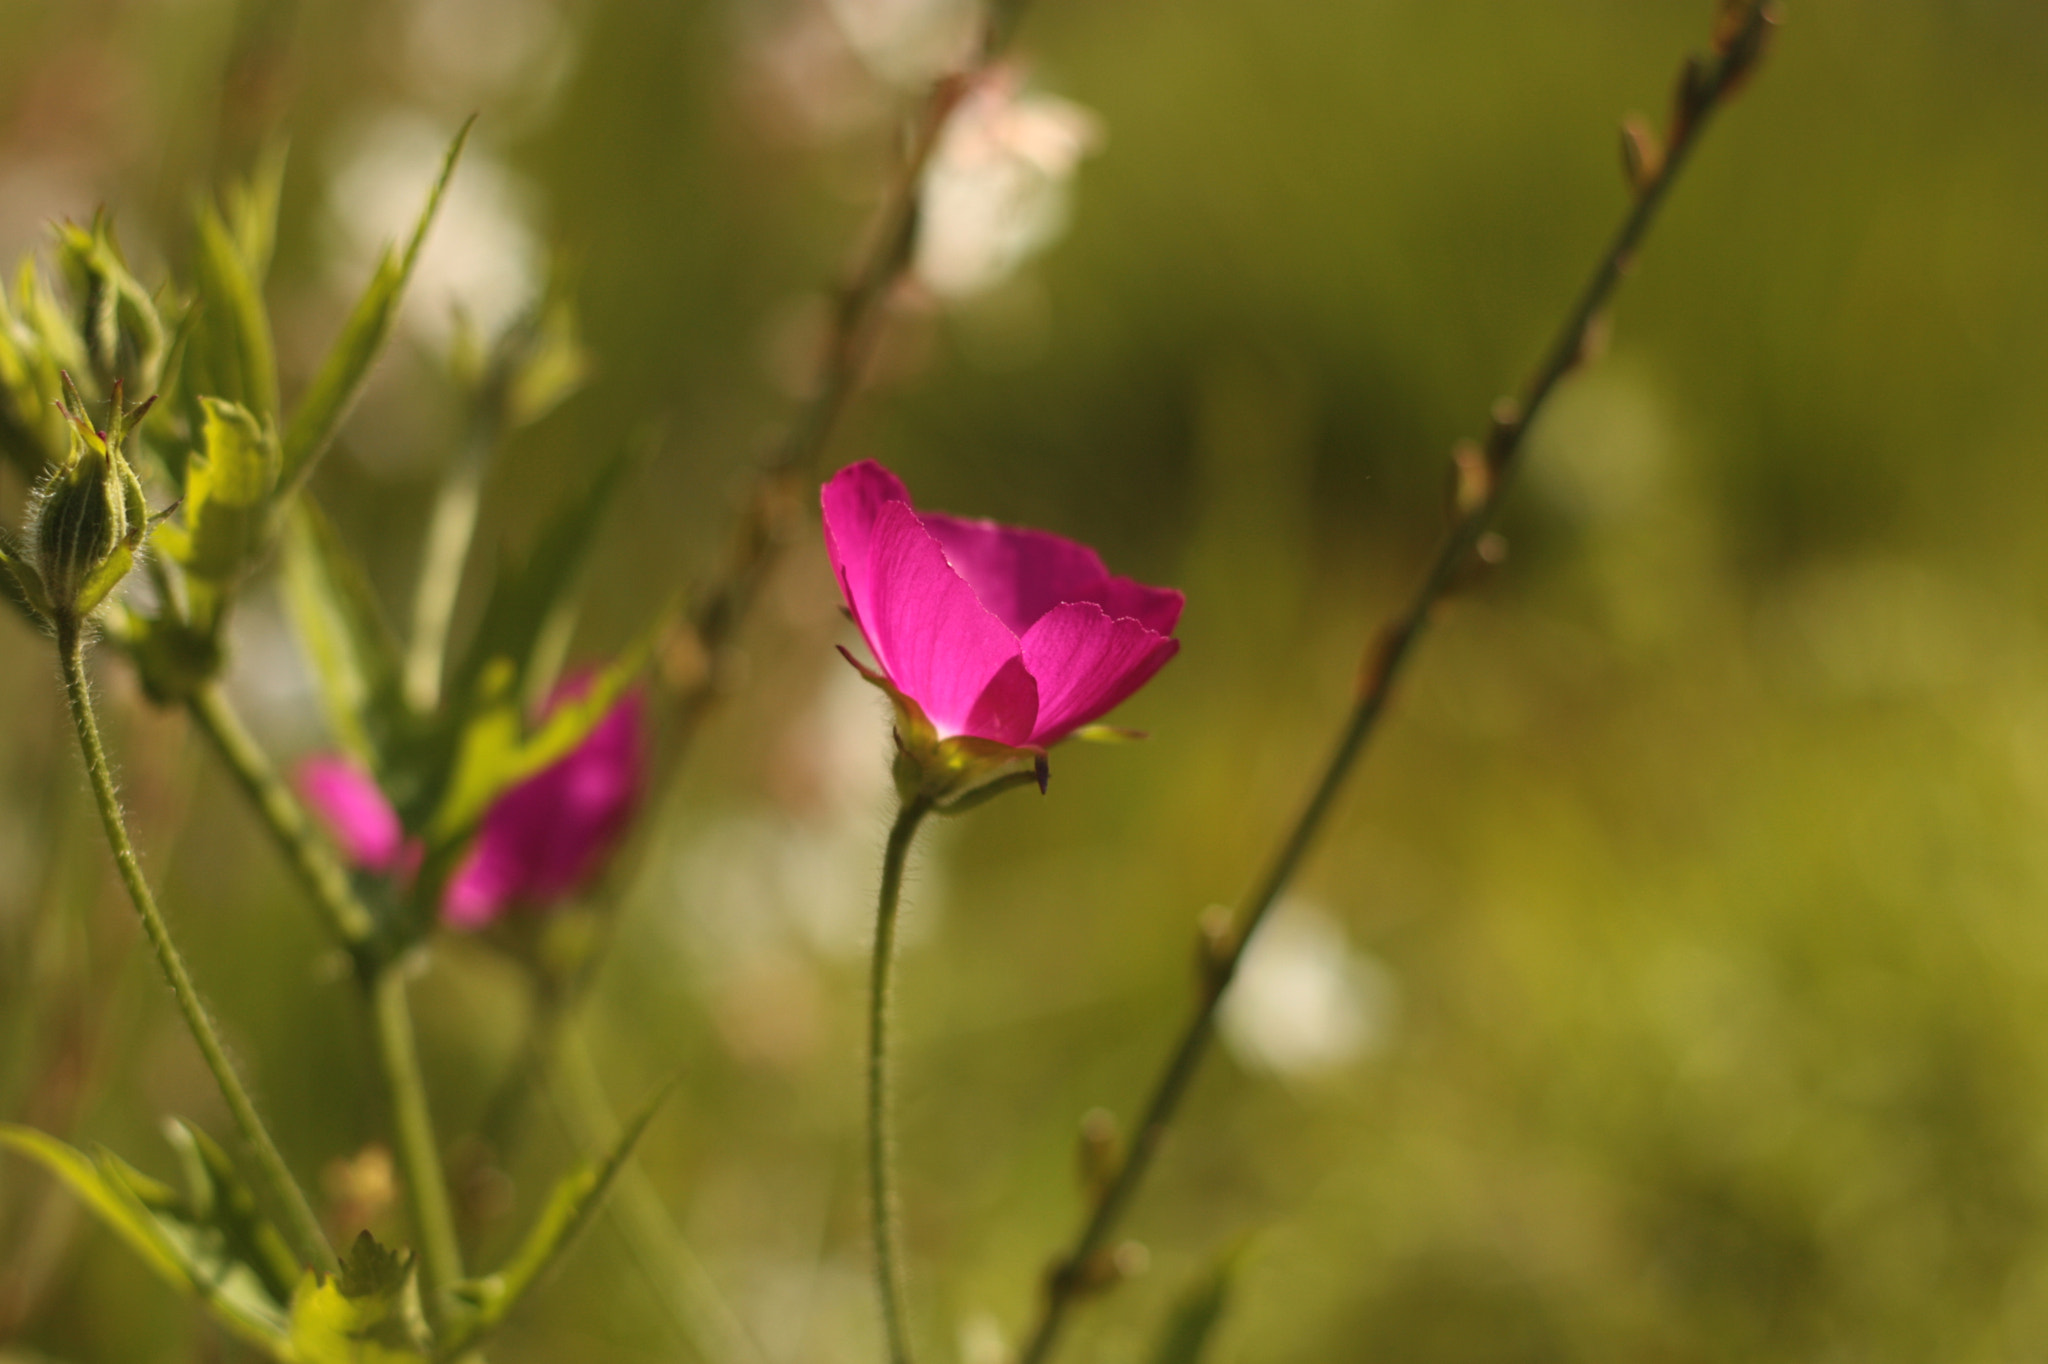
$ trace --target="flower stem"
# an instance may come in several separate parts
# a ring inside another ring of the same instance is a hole
[[[869,1060],[867,1076],[868,1176],[876,1280],[891,1364],[910,1364],[911,1354],[904,1315],[896,1239],[894,1199],[890,1179],[886,1061],[886,1030],[891,970],[901,890],[907,856],[917,830],[932,804],[921,796],[904,802],[888,836],[878,902],[869,991]]]
[[[217,686],[209,683],[188,697],[188,710],[256,811],[313,900],[331,935],[342,945],[359,953],[375,938],[375,921],[349,885],[347,874],[314,831],[303,805],[277,772]]]
[[[420,1257],[424,1301],[430,1324],[440,1327],[441,1291],[464,1277],[453,1211],[419,1064],[404,967],[395,965],[379,972],[368,984],[377,1055],[392,1113],[393,1135]]]
[[[1454,588],[1492,524],[1531,424],[1561,380],[1582,362],[1596,321],[1623,275],[1712,111],[1751,73],[1775,17],[1769,4],[1756,3],[1713,62],[1689,68],[1687,91],[1661,163],[1636,190],[1634,202],[1517,404],[1500,406],[1483,451],[1484,475],[1477,496],[1461,507],[1436,557],[1406,606],[1375,643],[1361,691],[1301,814],[1286,835],[1224,944],[1209,960],[1202,992],[1155,1085],[1134,1138],[1071,1248],[1056,1261],[1034,1326],[1018,1364],[1043,1364],[1051,1357],[1067,1315],[1096,1277],[1091,1274],[1150,1166],[1162,1138],[1189,1087],[1214,1030],[1217,1010],[1252,938],[1299,868],[1386,708],[1394,683],[1440,600]]]
[[[69,707],[105,833],[122,880],[140,916],[147,937],[169,983],[181,1013],[219,1087],[233,1119],[256,1164],[264,1194],[295,1253],[308,1266],[332,1272],[338,1265],[309,1201],[292,1176],[239,1077],[174,944],[134,852],[97,725],[85,674],[81,625],[74,619],[57,622],[57,639]]]

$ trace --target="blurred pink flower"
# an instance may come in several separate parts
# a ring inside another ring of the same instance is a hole
[[[825,540],[844,598],[880,669],[897,691],[917,703],[942,739],[966,735],[1020,748],[1046,748],[1112,709],[1150,679],[1179,649],[1172,632],[1183,608],[1183,594],[1111,575],[1092,548],[1045,532],[916,511],[897,476],[870,460],[841,470],[822,489]]]
[[[485,814],[472,845],[443,892],[442,918],[453,927],[484,928],[511,907],[546,908],[570,897],[594,877],[628,825],[637,806],[642,776],[642,701],[636,692],[622,697],[578,747],[548,767],[502,793]],[[297,785],[352,863],[371,872],[410,874],[419,857],[417,844],[405,837],[397,815],[371,777],[345,758],[320,754],[298,768]],[[573,697],[584,684],[576,681],[558,690],[553,701]]]

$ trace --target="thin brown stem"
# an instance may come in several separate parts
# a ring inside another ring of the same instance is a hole
[[[1214,1029],[1217,1010],[1253,936],[1298,870],[1385,710],[1392,689],[1438,602],[1456,585],[1495,517],[1528,429],[1560,381],[1584,359],[1592,326],[1620,281],[1711,113],[1752,70],[1775,18],[1769,6],[1758,3],[1748,11],[1746,21],[1723,41],[1714,60],[1687,66],[1668,150],[1637,187],[1635,200],[1517,404],[1500,406],[1480,460],[1463,472],[1469,482],[1445,541],[1408,603],[1378,638],[1358,697],[1302,812],[1287,833],[1228,936],[1210,957],[1200,996],[1151,1092],[1134,1138],[1070,1249],[1061,1254],[1048,1278],[1039,1316],[1018,1364],[1043,1364],[1051,1357],[1069,1313],[1089,1289],[1104,1282],[1103,1257],[1199,1067]]]

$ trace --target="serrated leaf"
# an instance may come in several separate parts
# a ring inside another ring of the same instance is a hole
[[[302,1277],[291,1301],[288,1358],[296,1364],[426,1364],[428,1356],[415,1272],[410,1256],[386,1249],[363,1231],[344,1259],[341,1274],[331,1278],[309,1272]]]
[[[282,485],[288,493],[300,486],[328,445],[359,393],[388,336],[425,237],[436,216],[472,124],[474,117],[464,123],[451,143],[426,205],[402,254],[388,248],[286,428],[282,444]]]
[[[312,499],[303,497],[292,506],[285,533],[284,576],[287,607],[301,643],[313,666],[331,731],[344,749],[374,771],[383,771],[391,735],[404,725],[399,647],[358,564]]]
[[[453,1286],[450,1293],[468,1309],[436,1355],[443,1360],[458,1356],[498,1325],[565,1250],[574,1237],[601,1206],[602,1199],[675,1084],[673,1080],[661,1087],[624,1126],[612,1147],[600,1161],[578,1167],[558,1182],[534,1225],[504,1268],[491,1275]]]
[[[1233,1253],[1226,1256],[1180,1297],[1171,1311],[1157,1347],[1151,1357],[1151,1364],[1200,1364],[1226,1311],[1240,1256]]]
[[[219,1321],[241,1338],[279,1359],[286,1358],[286,1316],[253,1269],[223,1252],[216,1230],[195,1218],[185,1200],[172,1189],[140,1173],[106,1150],[90,1156],[38,1130],[0,1123],[0,1145],[34,1161],[65,1184],[163,1280],[202,1301]]]
[[[274,436],[244,407],[216,398],[200,398],[202,451],[187,462],[182,525],[169,528],[161,542],[163,549],[183,565],[190,577],[218,591],[240,576],[261,543],[270,500],[278,476],[279,458]],[[195,602],[195,616],[209,616],[211,603]]]

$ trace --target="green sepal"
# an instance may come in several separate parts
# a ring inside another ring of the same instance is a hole
[[[219,1225],[194,1215],[191,1202],[166,1185],[143,1175],[105,1149],[89,1155],[36,1129],[0,1123],[0,1145],[37,1163],[67,1186],[166,1283],[202,1301],[212,1315],[236,1336],[278,1360],[291,1360],[284,1307],[271,1295],[260,1272],[226,1252]]]
[[[408,1253],[389,1250],[364,1230],[343,1258],[340,1273],[333,1277],[306,1272],[291,1299],[287,1358],[297,1364],[426,1364],[430,1356],[413,1259]]]
[[[448,1293],[459,1305],[457,1323],[435,1354],[438,1360],[448,1360],[457,1357],[498,1326],[548,1268],[563,1254],[570,1242],[601,1206],[604,1195],[676,1083],[673,1079],[656,1091],[626,1124],[610,1150],[597,1162],[580,1166],[557,1183],[535,1223],[505,1266],[495,1273],[452,1286]]]
[[[1121,745],[1145,740],[1150,737],[1147,732],[1125,727],[1098,723],[1083,726],[1073,732],[1071,737],[1087,742],[1109,745]]]
[[[888,695],[895,713],[897,755],[892,772],[902,801],[923,800],[943,814],[963,813],[997,794],[1031,782],[1044,791],[1050,776],[1046,751],[1036,747],[1014,747],[984,738],[962,735],[942,738],[917,701],[901,692],[886,675],[863,664],[843,645],[838,650],[864,679]]]
[[[40,577],[33,565],[4,530],[0,530],[0,568],[6,571],[0,575],[0,592],[30,620],[38,625],[47,622],[51,613],[51,606]]]
[[[283,435],[281,485],[288,495],[302,485],[356,399],[392,328],[404,291],[475,119],[471,116],[452,140],[425,206],[402,253],[388,248],[289,422]]]

